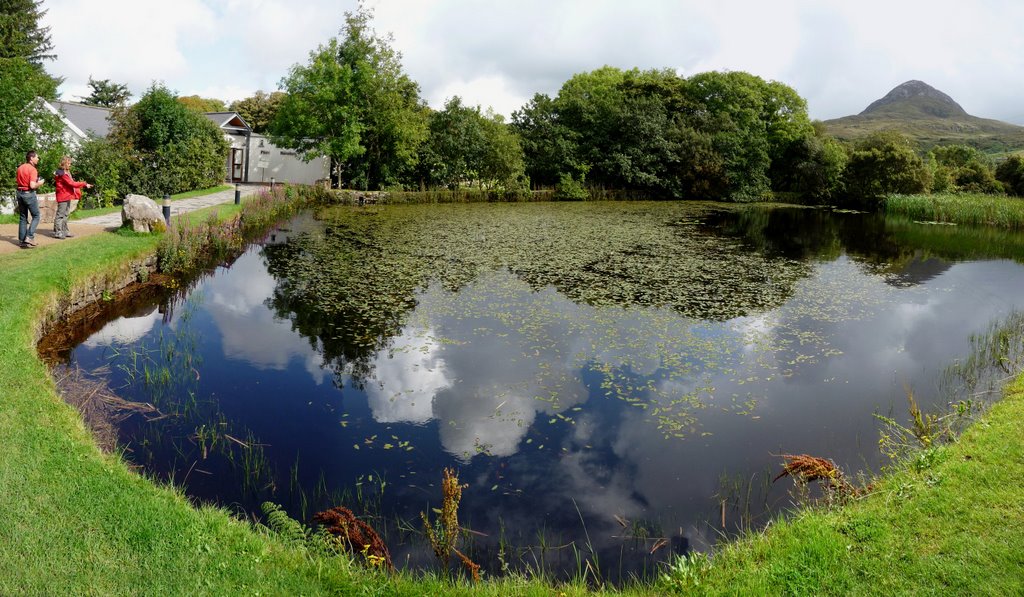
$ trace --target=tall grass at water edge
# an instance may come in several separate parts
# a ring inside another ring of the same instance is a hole
[[[161,239],[157,249],[158,267],[163,274],[178,275],[193,272],[214,260],[220,259],[244,249],[246,243],[263,232],[275,223],[293,215],[301,209],[318,202],[330,201],[326,190],[315,187],[278,186],[274,189],[263,189],[243,202],[238,213],[226,219],[221,219],[217,212],[211,212],[206,220],[199,221],[185,213],[174,220],[174,224]]]
[[[930,195],[893,195],[887,198],[885,205],[886,214],[902,215],[920,222],[974,225],[984,225],[1015,230],[1024,229],[1024,200],[1014,197],[980,194],[963,194],[942,193]]]
[[[555,189],[540,189],[529,191],[501,191],[481,189],[431,189],[422,191],[364,191],[342,190],[333,192],[336,201],[345,204],[361,204],[360,199],[364,203],[389,204],[475,203],[492,202],[546,202],[559,200]],[[648,191],[639,191],[615,189],[586,188],[587,200],[596,201],[626,201],[664,199]]]

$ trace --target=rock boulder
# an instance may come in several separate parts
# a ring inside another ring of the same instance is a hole
[[[129,194],[125,199],[122,208],[122,226],[131,225],[133,230],[137,232],[152,232],[154,222],[164,222],[160,207],[151,199],[145,196]]]

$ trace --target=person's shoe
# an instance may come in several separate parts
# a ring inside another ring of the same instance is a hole
[[[36,245],[34,238],[26,238],[23,242],[23,244],[29,247],[35,247]]]
[[[56,234],[55,233],[54,238],[59,240],[63,240],[65,237],[64,235]]]
[[[68,233],[65,233],[64,238],[71,238],[75,236],[75,235],[70,232],[66,232]]]
[[[34,243],[30,243],[27,241],[22,241],[20,245],[21,248],[26,249],[32,248],[36,246]]]

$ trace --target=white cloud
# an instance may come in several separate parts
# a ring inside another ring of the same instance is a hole
[[[441,391],[452,384],[447,374],[445,361],[440,357],[441,345],[432,338],[434,332],[428,329],[414,332],[409,330],[396,340],[388,353],[380,353],[374,360],[375,381],[368,383],[366,389],[369,404],[375,420],[382,423],[406,422],[411,423],[425,423],[433,418],[434,397]]]
[[[226,271],[210,279],[201,286],[200,293],[205,297],[206,307],[218,328],[225,356],[230,359],[243,360],[257,368],[283,370],[294,360],[299,360],[318,386],[328,377],[321,354],[309,342],[292,329],[290,322],[277,319],[265,303],[275,290],[275,280],[265,269],[257,252],[251,251],[241,257]]]

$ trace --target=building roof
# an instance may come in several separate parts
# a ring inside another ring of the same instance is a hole
[[[54,101],[50,104],[59,111],[82,133],[99,137],[106,137],[110,130],[109,118],[111,110],[107,108],[60,101]]]
[[[50,105],[61,114],[75,134],[83,139],[88,136],[93,136],[103,138],[109,134],[111,126],[109,119],[112,111],[108,108],[61,101],[51,101]],[[246,133],[252,130],[237,112],[206,112],[205,116],[223,130],[230,132]]]
[[[207,112],[203,114],[223,130],[236,130],[242,132],[248,132],[252,129],[237,112]]]

